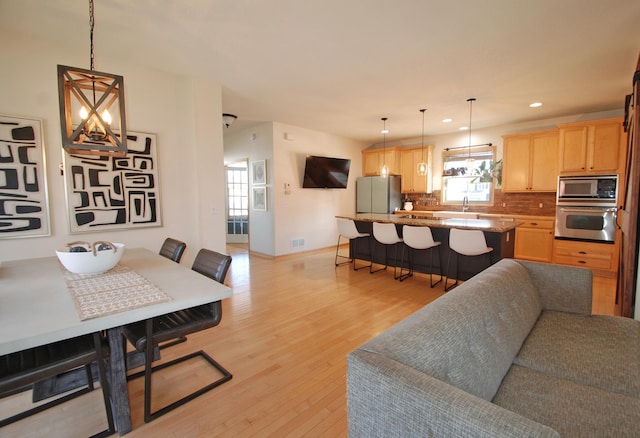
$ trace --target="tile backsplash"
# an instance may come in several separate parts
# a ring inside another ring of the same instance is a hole
[[[487,206],[471,205],[469,211],[483,213],[546,216],[555,216],[555,206],[556,196],[555,192],[549,193],[503,193],[501,189],[494,190],[494,202],[492,206]],[[406,195],[414,203],[414,210],[443,210],[452,211],[463,210],[460,204],[451,204],[443,205],[440,203],[441,195],[440,191],[435,191],[431,194],[418,194]]]

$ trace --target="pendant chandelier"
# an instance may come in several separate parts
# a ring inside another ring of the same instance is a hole
[[[385,178],[388,177],[389,173],[389,169],[387,165],[386,164],[386,135],[389,131],[386,128],[386,122],[387,118],[383,117],[381,120],[383,121],[383,130],[381,131],[383,135],[383,165],[380,172],[380,175]]]
[[[472,110],[473,102],[477,100],[474,98],[470,98],[466,100],[469,102],[469,125],[468,132],[469,130],[468,139],[468,156],[466,160],[466,167],[470,173],[473,168],[473,164],[474,160],[471,156],[471,130],[472,114]]]
[[[417,172],[419,176],[426,176],[428,172],[428,167],[424,157],[424,121],[425,113],[426,109],[419,109],[422,114],[422,157],[421,162],[417,164]]]
[[[90,70],[57,65],[62,143],[63,148],[69,153],[94,155],[125,156],[127,152],[127,144],[123,76],[94,71],[94,1],[89,0],[90,48]]]

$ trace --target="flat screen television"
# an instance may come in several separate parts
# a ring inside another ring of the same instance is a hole
[[[329,188],[346,189],[351,160],[349,159],[313,156],[308,155],[306,159],[303,183],[302,188]]]

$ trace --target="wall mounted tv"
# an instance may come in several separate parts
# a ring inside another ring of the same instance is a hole
[[[351,160],[347,159],[326,157],[314,156],[308,155],[306,159],[303,183],[302,188],[331,188],[346,189]]]

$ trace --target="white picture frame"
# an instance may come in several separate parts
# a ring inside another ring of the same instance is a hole
[[[253,194],[252,198],[253,204],[253,210],[260,211],[267,211],[267,187],[263,186],[259,187],[253,187]]]
[[[30,118],[6,115],[0,115],[0,239],[28,237],[42,237],[51,235],[47,183],[45,149],[43,139],[42,120]]]
[[[122,157],[74,154],[64,154],[65,183],[69,232],[73,234],[110,230],[130,229],[162,226],[161,203],[159,187],[157,152],[157,134],[127,131],[128,156]]]
[[[252,162],[252,185],[265,185],[267,181],[266,166],[266,160],[256,161]]]

